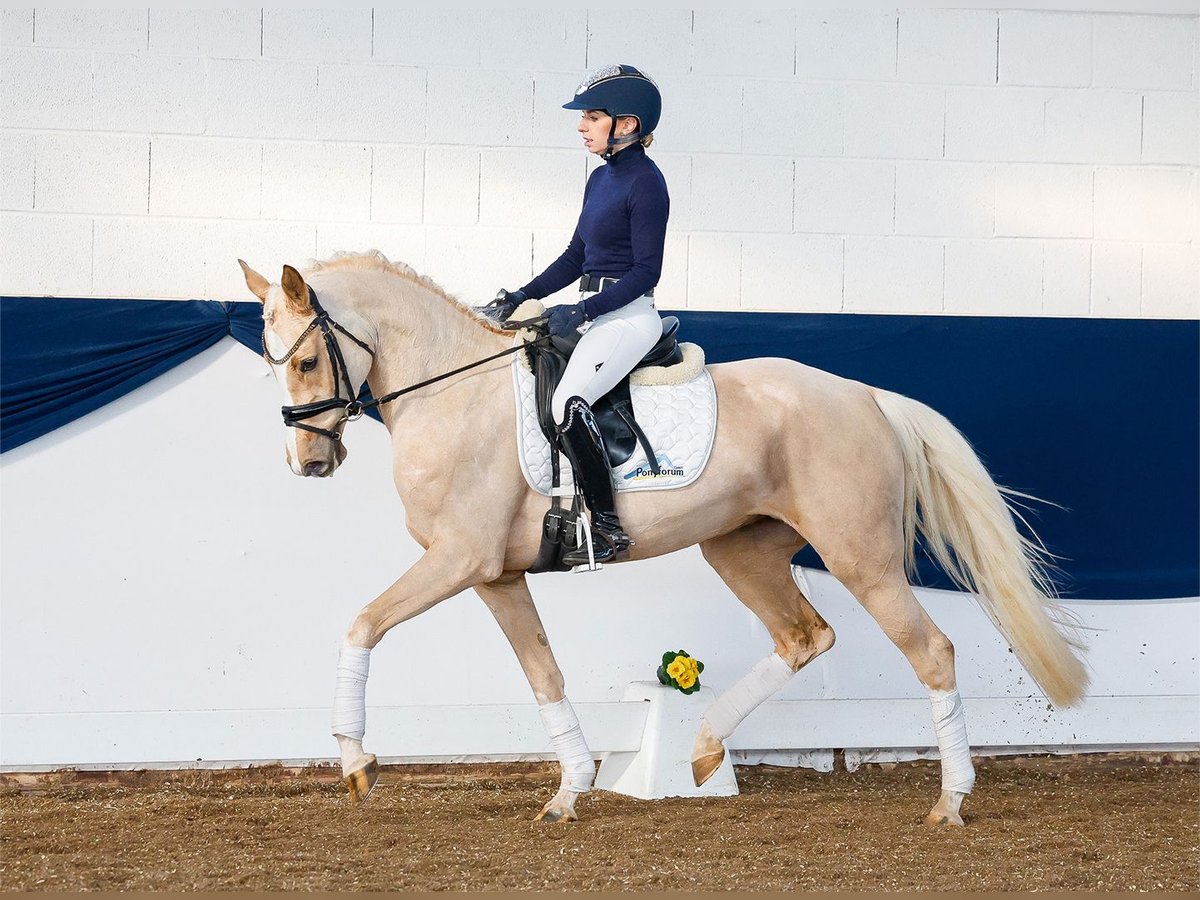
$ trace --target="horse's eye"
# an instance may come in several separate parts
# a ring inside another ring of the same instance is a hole
[[[311,357],[301,361],[299,368],[300,371],[305,373],[313,371],[317,365],[317,357]]]

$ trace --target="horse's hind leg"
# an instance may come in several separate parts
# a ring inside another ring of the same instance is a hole
[[[693,778],[697,787],[715,773],[726,755],[723,742],[752,710],[779,690],[794,673],[834,644],[834,632],[802,594],[791,575],[790,559],[806,542],[784,522],[768,519],[756,521],[728,534],[700,544],[705,558],[739,599],[764,623],[774,642],[776,651],[761,661],[750,672],[718,698],[706,712],[692,755]]]
[[[523,573],[505,573],[499,579],[475,586],[476,591],[490,609],[513,648],[537,700],[542,719],[560,762],[562,773],[559,789],[535,819],[548,822],[569,822],[577,819],[575,808],[577,798],[591,788],[595,773],[595,763],[564,690],[564,679],[551,650]]]
[[[919,604],[903,570],[901,550],[897,550],[887,561],[873,560],[867,555],[852,554],[854,565],[842,565],[836,557],[823,558],[830,570],[859,601],[908,660],[917,676],[929,691],[942,769],[942,789],[939,799],[925,820],[928,824],[963,825],[960,809],[963,798],[972,789],[974,778],[961,703],[957,692],[953,645]]]

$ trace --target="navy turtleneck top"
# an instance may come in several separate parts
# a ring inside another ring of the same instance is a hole
[[[584,274],[620,280],[584,301],[585,316],[590,320],[627,304],[655,286],[661,274],[666,226],[669,213],[669,195],[662,174],[641,145],[636,143],[615,154],[589,177],[585,190],[582,211],[572,239],[563,254],[542,273],[520,289],[530,298],[541,299],[565,287]]]

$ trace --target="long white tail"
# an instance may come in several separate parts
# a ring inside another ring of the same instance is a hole
[[[973,593],[1023,665],[1054,704],[1067,707],[1082,699],[1089,680],[1081,657],[1084,647],[1069,613],[1056,599],[1047,571],[1048,555],[1042,546],[1021,536],[1013,519],[1021,516],[1006,503],[1003,494],[1026,496],[997,486],[963,435],[945,418],[919,401],[872,387],[873,397],[895,432],[902,447],[905,466],[905,500],[904,523],[907,568],[911,574],[915,560],[915,540],[918,530],[934,558],[962,589]]]

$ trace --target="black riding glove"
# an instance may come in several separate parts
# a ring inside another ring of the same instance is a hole
[[[503,324],[527,298],[523,292],[519,291],[510,292],[502,288],[493,300],[487,304],[476,308],[481,314]]]
[[[549,312],[548,329],[551,335],[561,337],[569,336],[581,326],[586,319],[583,302],[574,304],[553,306]]]

